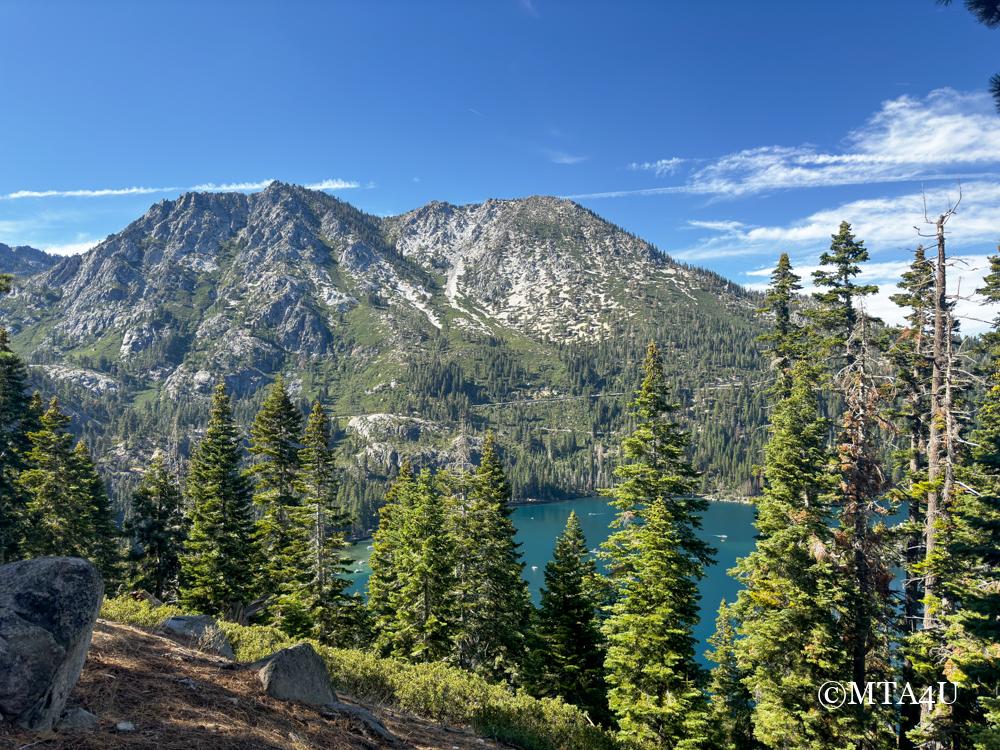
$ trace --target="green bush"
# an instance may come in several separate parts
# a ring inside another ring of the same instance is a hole
[[[438,722],[471,726],[479,735],[512,744],[525,750],[621,750],[608,733],[591,725],[580,710],[558,699],[537,699],[522,692],[516,692],[455,667],[440,663],[411,664],[355,649],[335,649],[312,642],[328,666],[332,683],[337,690],[368,703],[389,705]],[[238,661],[250,663],[295,643],[279,629],[265,626],[243,626],[221,621],[219,627],[230,640]],[[101,615],[107,619],[150,628],[156,627],[168,617],[183,613],[174,606],[155,607],[124,597],[105,600]]]
[[[121,596],[114,598],[106,598],[102,604],[100,616],[105,619],[134,625],[146,628],[156,628],[164,621],[170,617],[186,614],[180,609],[171,605],[152,606],[149,602],[142,600],[135,600],[128,596]]]
[[[284,648],[294,645],[295,642],[279,629],[268,626],[243,626],[223,620],[219,622],[219,629],[226,635],[233,649],[237,662],[253,662],[264,658]]]

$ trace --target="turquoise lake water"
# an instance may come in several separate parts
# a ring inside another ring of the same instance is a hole
[[[595,497],[556,502],[517,506],[512,514],[525,565],[524,574],[536,604],[544,581],[544,567],[551,557],[556,539],[563,530],[570,512],[575,511],[579,518],[589,546],[594,549],[607,538],[614,512],[605,498]],[[737,560],[750,552],[754,545],[754,506],[744,504],[712,502],[703,518],[702,537],[716,548],[716,563],[708,569],[700,587],[702,598],[702,618],[695,632],[704,650],[707,637],[712,634],[718,605],[722,599],[732,602],[740,586],[726,573]],[[355,561],[352,591],[364,591],[370,571],[368,564],[371,540],[357,543],[350,548],[349,554]]]

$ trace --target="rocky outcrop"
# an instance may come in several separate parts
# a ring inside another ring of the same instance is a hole
[[[51,730],[62,715],[70,692],[80,676],[103,596],[103,582],[95,567],[83,559],[52,557],[16,562],[0,567],[0,717],[28,729]]]
[[[170,617],[161,624],[161,629],[165,632],[188,642],[200,649],[231,659],[236,658],[232,647],[226,635],[218,626],[215,620],[209,616],[203,615],[179,616]]]

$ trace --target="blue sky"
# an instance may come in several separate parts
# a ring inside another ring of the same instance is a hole
[[[137,217],[153,202],[192,188],[253,188],[271,179],[321,186],[371,213],[398,213],[434,199],[462,203],[535,194],[568,195],[683,260],[712,268],[741,283],[758,284],[783,249],[806,271],[841,219],[851,220],[872,251],[871,278],[890,289],[916,239],[914,226],[923,222],[922,190],[932,211],[942,209],[963,184],[961,212],[951,221],[953,249],[966,260],[953,274],[963,294],[973,288],[984,258],[1000,241],[1000,122],[982,89],[1000,65],[1000,34],[979,26],[958,2],[946,9],[929,0],[598,3],[542,0],[478,2],[51,2],[0,0],[0,241],[77,253]],[[884,296],[872,307],[891,318]]]

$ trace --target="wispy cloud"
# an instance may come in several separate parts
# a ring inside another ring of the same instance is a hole
[[[651,171],[658,177],[672,174],[676,172],[686,160],[678,157],[671,157],[650,162],[633,162],[627,165],[627,168],[632,171]]]
[[[55,189],[41,190],[19,190],[0,195],[0,200],[8,200],[54,198],[90,198],[158,194],[192,191],[233,192],[246,192],[264,189],[274,180],[270,179],[252,182],[216,183],[212,182],[203,183],[188,187],[171,186],[167,187],[147,187],[139,186],[116,188],[79,189],[61,190]],[[326,179],[318,182],[307,184],[307,188],[319,190],[341,190],[361,187],[360,183],[341,179]]]
[[[199,184],[186,189],[198,192],[249,192],[263,189],[276,180],[268,179],[259,181],[250,182],[218,183],[211,182]]]
[[[857,236],[882,250],[911,248],[920,241],[916,229],[926,230],[924,211],[925,200],[931,218],[958,199],[958,186],[945,186],[888,198],[857,200],[815,212],[801,219],[778,225],[752,225],[732,220],[688,223],[692,226],[710,230],[714,233],[690,247],[673,254],[684,260],[705,260],[715,258],[772,254],[788,249],[802,251],[822,248],[843,219],[850,222]],[[958,215],[948,224],[949,238],[953,244],[964,247],[996,243],[1000,238],[1000,184],[981,180],[962,185],[963,196]]]
[[[29,198],[72,197],[98,197],[136,195],[163,193],[183,190],[183,188],[173,187],[142,187],[137,186],[122,188],[79,189],[65,190],[20,190],[0,195],[1,200],[13,200]]]
[[[606,191],[574,196],[578,198],[607,198],[676,193],[734,197],[782,190],[853,185],[998,177],[1000,169],[1000,124],[989,96],[984,93],[968,93],[946,88],[933,91],[924,97],[904,96],[886,101],[862,126],[846,134],[841,149],[823,150],[811,145],[772,145],[750,148],[718,157],[689,172],[685,182],[674,186]],[[660,177],[675,174],[684,164],[674,158],[628,164],[631,170],[651,172]]]
[[[577,164],[590,158],[585,155],[577,155],[558,150],[553,150],[545,149],[544,153],[549,161],[556,164],[569,165]]]
[[[361,188],[361,183],[354,181],[349,181],[338,179],[326,179],[319,182],[305,184],[305,188],[316,190],[339,190]]]

